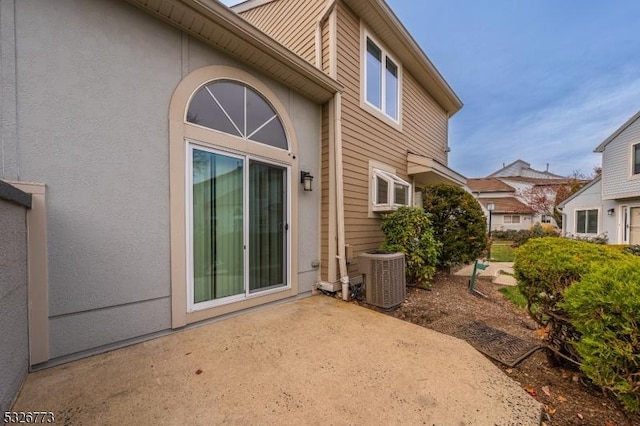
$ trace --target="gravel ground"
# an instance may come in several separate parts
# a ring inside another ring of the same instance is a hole
[[[544,405],[543,425],[581,425],[626,426],[640,425],[640,416],[631,416],[622,409],[616,400],[589,383],[580,372],[557,365],[543,350],[539,350],[512,369],[495,361],[494,363]],[[473,294],[468,291],[468,277],[445,274],[438,274],[434,279],[430,290],[415,288],[408,288],[406,301],[396,310],[387,314],[428,328],[435,321],[451,316],[463,316],[470,319],[482,321],[488,325],[524,339],[542,344],[541,334],[537,332],[537,324],[529,318],[526,312],[510,302],[497,290],[501,287],[492,284],[487,278],[479,278],[476,282],[475,288],[488,297]],[[355,302],[365,306],[364,302]]]

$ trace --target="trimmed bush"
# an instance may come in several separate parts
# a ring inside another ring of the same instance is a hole
[[[424,209],[430,215],[436,240],[442,245],[439,261],[439,266],[445,268],[461,264],[469,264],[486,253],[487,245],[487,235],[486,220],[479,203],[472,195],[460,187],[447,184],[428,185],[423,191]]]
[[[602,266],[595,269],[565,291],[564,296],[565,300],[560,305],[569,315],[572,324],[582,336],[578,342],[572,342],[582,359],[581,369],[594,383],[610,391],[631,411],[636,413],[640,411],[640,259],[633,258],[620,262]]]
[[[629,253],[633,255],[640,256],[640,245],[636,244],[636,245],[627,246],[624,250]]]
[[[561,238],[533,238],[517,250],[514,270],[520,291],[527,298],[527,309],[532,318],[542,326],[547,326],[549,331],[549,346],[558,355],[579,364],[580,358],[575,349],[569,342],[578,339],[579,335],[573,327],[559,303],[563,301],[563,293],[570,285],[592,271],[596,267],[613,262],[623,261],[633,256],[619,250],[586,242]]]
[[[381,228],[385,234],[385,241],[380,250],[395,252],[403,252],[405,257],[407,283],[414,283],[427,288],[435,273],[438,257],[439,243],[436,242],[428,215],[420,207],[400,207],[395,212],[383,215]]]
[[[528,230],[514,230],[492,231],[492,238],[512,241],[513,247],[518,247],[524,244],[532,238],[549,237],[559,237],[559,231],[555,228],[547,224],[535,224]]]

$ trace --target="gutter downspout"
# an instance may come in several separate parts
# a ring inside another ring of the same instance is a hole
[[[340,280],[342,284],[342,297],[345,301],[349,300],[349,279],[346,262],[345,249],[344,205],[343,178],[342,144],[341,119],[341,93],[335,93],[335,138],[334,136],[336,187],[336,206],[337,222],[338,244],[338,254],[337,258],[339,263]]]
[[[342,285],[342,297],[345,301],[349,300],[349,277],[346,263],[345,246],[344,203],[344,194],[343,189],[344,185],[343,174],[342,149],[341,93],[337,92],[334,96],[334,133],[335,173],[337,234],[338,240],[338,251],[337,258],[339,265],[340,281]],[[322,26],[330,17],[334,12],[338,0],[328,0],[326,5],[316,24],[315,39],[315,59],[317,69],[322,69]],[[337,65],[334,60],[330,66],[330,73],[332,78],[337,79]]]

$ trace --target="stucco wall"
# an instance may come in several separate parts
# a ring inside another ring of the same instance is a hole
[[[118,0],[61,0],[53,1],[16,2],[18,122],[20,180],[46,182],[48,189],[48,234],[51,354],[54,358],[170,329],[170,276],[168,126],[168,108],[173,91],[183,77],[191,71],[204,65],[221,64],[251,70],[126,3]],[[300,145],[300,165],[318,176],[319,171],[320,107],[266,78],[262,78],[290,110]],[[309,291],[317,275],[310,265],[318,256],[318,229],[319,193],[300,197],[301,238],[300,255],[300,289]]]
[[[0,353],[0,413],[8,410],[23,381],[27,374],[29,366],[27,292],[27,260],[26,225],[26,207],[0,199]]]

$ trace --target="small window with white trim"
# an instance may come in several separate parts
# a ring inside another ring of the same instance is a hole
[[[397,209],[400,206],[410,206],[410,201],[411,185],[394,174],[389,172],[374,168],[372,172],[372,211],[388,211]]]
[[[640,175],[640,143],[639,143],[632,146],[632,176],[635,176]]]
[[[521,221],[521,217],[518,215],[507,215],[503,216],[503,223],[506,224],[519,224]]]
[[[576,210],[576,214],[575,233],[580,234],[598,234],[598,209],[590,209],[588,210]]]

